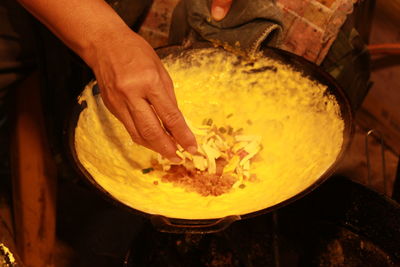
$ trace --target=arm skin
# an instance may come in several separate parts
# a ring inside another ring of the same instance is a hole
[[[191,153],[195,153],[197,146],[195,137],[188,127],[181,113],[178,108],[171,79],[152,47],[142,38],[131,30],[106,2],[102,0],[18,0],[21,4],[44,24],[68,46],[82,58],[94,72],[100,88],[102,99],[109,110],[122,122],[134,141],[151,149],[158,152],[172,161],[180,161],[175,152],[177,143]]]
[[[177,105],[172,80],[151,46],[142,38],[130,29],[106,2],[102,0],[18,0],[21,4],[44,24],[68,46],[83,59],[94,72],[101,92],[102,99],[109,110],[122,122],[134,141],[159,153],[174,162],[180,161],[175,152],[178,144],[191,153],[195,153],[197,149],[197,144],[194,136],[188,127]],[[222,20],[229,10],[232,0],[213,0],[211,8],[214,19]]]

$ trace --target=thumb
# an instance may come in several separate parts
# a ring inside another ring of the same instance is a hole
[[[214,0],[212,1],[211,10],[211,14],[213,19],[217,21],[219,21],[223,19],[229,11],[232,4],[232,0]]]

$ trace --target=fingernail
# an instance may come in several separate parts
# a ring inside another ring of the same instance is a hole
[[[223,19],[225,16],[225,10],[222,8],[218,6],[216,7],[214,7],[212,11],[212,15],[214,19],[218,21]]]
[[[197,152],[197,147],[193,146],[189,146],[187,149],[187,151],[191,154],[196,154]]]
[[[173,163],[178,163],[182,162],[182,159],[178,157],[173,157],[168,159]]]

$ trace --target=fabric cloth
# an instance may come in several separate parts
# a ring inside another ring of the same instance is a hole
[[[203,39],[228,48],[238,49],[250,54],[258,51],[262,44],[266,43],[272,46],[276,45],[279,41],[282,30],[280,12],[272,0],[237,0],[233,1],[231,8],[226,17],[220,21],[216,21],[212,19],[210,11],[211,0],[183,0],[177,5],[172,18],[170,33],[170,43],[175,44],[181,44],[188,37],[197,40]]]

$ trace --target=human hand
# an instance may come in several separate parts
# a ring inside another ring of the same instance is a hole
[[[215,19],[217,21],[223,20],[230,9],[233,0],[214,0],[212,1],[211,10],[211,14],[214,20]]]
[[[180,161],[175,153],[177,143],[189,152],[195,152],[197,145],[193,134],[188,127],[177,105],[173,89],[172,81],[157,55],[148,43],[129,28],[118,14],[103,0],[82,1],[78,0],[58,0],[54,1],[44,0],[17,0],[52,31],[69,47],[83,59],[93,70],[97,79],[103,101],[107,107],[124,125],[134,141],[151,149],[174,161]]]
[[[157,152],[174,162],[179,162],[180,158],[176,155],[177,143],[190,153],[195,153],[197,148],[196,140],[186,123],[177,105],[172,81],[158,56],[149,44],[136,33],[129,31],[124,33],[118,33],[120,37],[114,38],[97,47],[89,64],[95,73],[103,101],[107,107],[123,124],[135,142]]]

